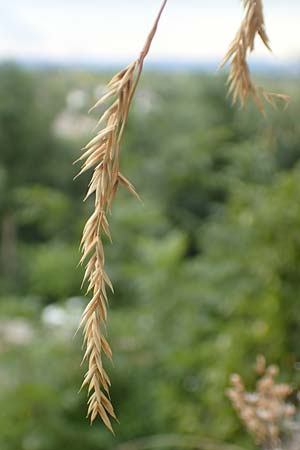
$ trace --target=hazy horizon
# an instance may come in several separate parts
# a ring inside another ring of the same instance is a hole
[[[7,64],[15,64],[25,68],[45,70],[50,69],[70,69],[75,70],[102,71],[117,70],[127,65],[131,61],[128,59],[118,59],[104,60],[98,59],[70,60],[63,62],[59,60],[53,60],[29,58],[0,58],[0,65]],[[218,72],[220,59],[206,59],[202,58],[197,61],[193,60],[172,59],[162,58],[160,59],[150,58],[145,62],[144,71],[165,72],[181,71],[211,73],[224,73],[228,68]],[[300,72],[300,59],[281,61],[283,60],[271,61],[270,59],[258,58],[252,58],[249,65],[252,72],[270,75],[278,75],[282,74],[290,76],[298,76]]]

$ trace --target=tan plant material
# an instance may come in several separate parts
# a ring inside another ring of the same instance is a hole
[[[287,104],[289,99],[287,95],[266,91],[261,87],[253,85],[247,59],[249,53],[253,52],[255,39],[258,34],[266,47],[271,51],[269,40],[265,27],[262,0],[243,0],[245,14],[241,24],[225,56],[220,65],[221,69],[228,62],[230,62],[230,69],[227,83],[229,86],[228,93],[232,95],[233,103],[237,103],[238,99],[242,108],[244,106],[249,95],[252,94],[254,100],[259,110],[265,114],[265,110],[262,99],[264,100],[276,109],[276,98]]]
[[[133,186],[120,171],[120,157],[121,143],[128,117],[130,106],[142,71],[144,60],[148,53],[162,13],[168,1],[164,0],[158,15],[147,39],[139,58],[115,75],[108,84],[106,93],[97,102],[92,109],[104,104],[109,103],[97,124],[100,129],[97,134],[83,149],[84,153],[77,161],[84,161],[79,174],[93,168],[93,172],[85,199],[94,194],[95,199],[94,211],[84,227],[81,243],[82,256],[80,262],[86,264],[86,268],[83,283],[87,282],[87,293],[92,293],[92,298],[83,313],[80,327],[83,327],[85,351],[83,359],[88,361],[88,369],[81,387],[88,385],[88,414],[92,423],[98,415],[113,433],[110,417],[116,418],[109,396],[110,381],[101,361],[103,352],[111,361],[112,357],[112,351],[104,335],[107,319],[107,307],[108,301],[107,286],[113,291],[112,284],[105,270],[105,261],[102,237],[106,235],[111,242],[111,237],[107,215],[111,211],[112,203],[119,187],[123,186],[135,197],[139,198]]]
[[[256,371],[259,377],[256,384],[256,388],[254,392],[247,392],[242,379],[239,375],[235,374],[231,376],[232,387],[227,390],[227,394],[249,432],[255,437],[257,444],[261,445],[264,449],[273,450],[282,448],[281,435],[282,431],[296,414],[296,410],[295,406],[287,401],[288,398],[292,392],[292,388],[287,384],[282,384],[276,383],[275,378],[278,374],[279,370],[277,366],[271,365],[267,367],[264,356],[258,356],[256,363]]]

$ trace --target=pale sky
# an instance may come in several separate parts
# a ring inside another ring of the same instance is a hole
[[[138,55],[146,36],[160,6],[162,0],[9,0],[0,0],[0,59],[14,58],[19,59],[47,60],[60,63],[96,61],[103,62],[130,60]],[[169,0],[150,54],[152,61],[164,59],[197,61],[218,59],[223,55],[234,35],[242,15],[241,0]],[[300,0],[264,0],[267,30],[272,44],[273,55],[269,55],[262,45],[257,45],[256,55],[272,61],[300,60]]]

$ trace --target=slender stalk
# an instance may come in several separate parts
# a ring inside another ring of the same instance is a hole
[[[137,75],[135,80],[134,85],[130,94],[128,103],[128,107],[126,111],[126,115],[124,123],[120,132],[119,138],[119,142],[121,142],[127,119],[132,100],[134,95],[141,76],[144,64],[145,59],[150,49],[154,36],[155,36],[160,19],[168,1],[169,0],[164,0],[162,4],[158,14],[151,30],[147,38],[144,46],[142,50],[138,59],[139,66]]]

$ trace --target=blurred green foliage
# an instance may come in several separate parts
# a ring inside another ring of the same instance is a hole
[[[0,332],[1,367],[0,372],[0,450],[60,450],[71,447],[75,450],[114,449],[121,442],[144,436],[175,433],[208,438],[215,442],[231,442],[255,449],[254,444],[242,429],[224,394],[230,372],[240,372],[251,384],[253,361],[258,353],[264,353],[269,361],[280,364],[284,378],[299,386],[300,375],[295,369],[300,353],[298,345],[300,326],[298,307],[300,292],[300,126],[298,121],[300,92],[297,80],[268,80],[293,96],[291,106],[284,113],[273,111],[264,120],[252,105],[242,112],[230,107],[226,99],[223,79],[196,74],[146,74],[137,94],[122,150],[122,171],[136,186],[143,199],[143,206],[121,191],[112,210],[111,224],[114,243],[106,245],[107,267],[115,288],[109,313],[109,338],[112,344],[115,368],[108,368],[112,381],[112,398],[121,423],[115,427],[117,437],[113,439],[99,422],[90,427],[85,418],[85,392],[77,393],[84,371],[80,364],[80,334],[73,338],[85,301],[80,290],[82,268],[76,268],[79,257],[78,248],[82,226],[93,205],[81,203],[89,177],[72,181],[77,169],[71,165],[92,129],[93,121],[86,123],[86,111],[103,88],[107,75],[64,71],[26,71],[10,64],[0,67],[0,221],[1,225]]]

